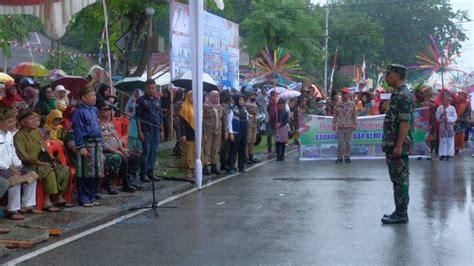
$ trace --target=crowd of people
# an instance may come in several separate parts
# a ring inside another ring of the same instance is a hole
[[[43,211],[58,212],[61,207],[72,207],[64,198],[74,180],[79,205],[86,207],[99,206],[99,187],[111,194],[119,193],[114,186],[114,180],[120,178],[123,192],[132,193],[141,189],[141,183],[159,180],[154,174],[157,153],[160,142],[171,140],[172,135],[177,136],[172,156],[180,157],[183,165],[186,169],[185,181],[193,181],[195,177],[195,121],[192,91],[182,89],[157,91],[153,80],[148,80],[142,89],[136,89],[122,108],[109,85],[96,81],[91,81],[77,93],[78,98],[71,102],[68,89],[61,85],[54,87],[47,85],[41,86],[30,79],[22,79],[18,83],[12,82],[5,84],[5,94],[0,105],[0,197],[8,192],[7,217],[16,220],[24,220],[24,213],[37,214]],[[332,95],[327,103],[320,86],[312,85],[301,88],[301,96],[284,100],[270,87],[262,86],[249,91],[245,86],[240,90],[214,90],[206,93],[203,106],[203,146],[202,158],[204,175],[241,172],[245,174],[247,166],[260,162],[255,155],[254,146],[261,141],[262,133],[266,135],[267,157],[285,161],[285,150],[291,137],[299,147],[299,130],[303,125],[303,114],[329,115],[334,117],[334,124],[340,148],[336,163],[345,162],[350,163],[350,139],[357,124],[357,117],[384,114],[387,109],[388,99],[381,96],[386,92],[380,88],[371,93],[362,81],[356,92],[344,87]],[[434,98],[431,88],[424,86],[415,92],[417,107],[428,107],[432,115],[430,121],[433,149],[439,151],[441,160],[448,160],[457,151],[461,151],[469,135],[470,105],[466,94],[462,92],[455,94],[443,90]],[[61,164],[55,154],[49,154],[48,149],[51,142],[56,142],[64,149],[67,159],[67,165]],[[128,120],[128,136],[121,135],[113,119],[120,116]],[[44,187],[43,210],[36,209],[36,188],[39,183]]]

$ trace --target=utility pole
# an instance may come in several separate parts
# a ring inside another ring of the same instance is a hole
[[[329,7],[328,0],[326,0],[326,14],[325,33],[325,54],[324,73],[324,93],[327,98],[328,88],[328,51],[329,31],[328,27],[329,13]]]

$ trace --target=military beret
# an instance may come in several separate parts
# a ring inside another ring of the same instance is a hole
[[[388,66],[386,70],[386,74],[392,73],[393,72],[402,74],[406,74],[406,67],[402,65],[398,64],[392,64]]]

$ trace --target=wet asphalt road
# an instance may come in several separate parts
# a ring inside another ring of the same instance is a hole
[[[364,160],[337,166],[331,161],[298,162],[293,155],[284,162],[273,162],[172,202],[179,209],[161,209],[159,219],[148,212],[39,256],[27,261],[26,265],[253,265],[261,264],[283,265],[368,265],[474,265],[474,159],[466,154],[450,162],[411,160],[409,224],[385,226],[380,223],[381,214],[390,212],[394,209],[391,185],[384,160]]]

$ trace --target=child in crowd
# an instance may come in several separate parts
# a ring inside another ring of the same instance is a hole
[[[76,172],[78,199],[81,206],[88,207],[92,207],[101,205],[96,200],[99,180],[104,177],[104,168],[103,141],[98,116],[98,110],[95,106],[96,102],[96,94],[93,86],[89,84],[79,90],[79,95],[81,102],[77,107],[72,116],[72,122],[75,146],[77,155],[76,160]]]
[[[58,109],[54,109],[47,115],[45,123],[44,128],[45,129],[49,131],[49,139],[52,140],[58,141],[63,147],[64,145],[63,141],[65,134],[65,133],[64,129],[62,125],[63,116],[61,111]]]

